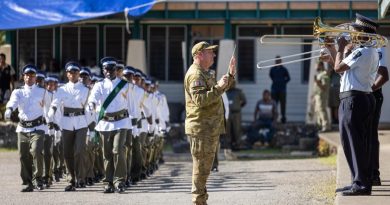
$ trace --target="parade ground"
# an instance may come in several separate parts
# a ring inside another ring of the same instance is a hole
[[[333,204],[336,173],[336,168],[334,164],[328,163],[329,159],[308,158],[304,159],[250,160],[238,161],[220,161],[219,172],[213,172],[210,177],[207,186],[209,194],[208,204],[215,205],[229,205],[294,204],[299,205],[306,204],[314,205]],[[67,182],[63,181],[54,184],[51,188],[30,193],[21,193],[20,166],[17,151],[6,151],[0,151],[0,179],[3,183],[0,189],[1,204],[111,204],[180,205],[191,204],[191,181],[192,161],[173,161],[167,160],[153,176],[128,189],[124,194],[103,194],[103,184],[99,183],[94,186],[80,189],[75,192],[63,192]]]

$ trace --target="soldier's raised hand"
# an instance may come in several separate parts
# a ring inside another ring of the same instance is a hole
[[[233,76],[235,76],[236,72],[236,60],[234,56],[232,56],[231,60],[230,58],[229,69],[229,74]]]
[[[223,75],[219,81],[218,82],[218,86],[222,88],[225,88],[228,84],[228,76],[227,75]]]

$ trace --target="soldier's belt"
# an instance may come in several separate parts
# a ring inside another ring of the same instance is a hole
[[[128,111],[125,109],[122,110],[117,112],[111,113],[105,113],[105,114],[102,119],[103,120],[109,122],[113,122],[121,120],[127,118],[129,115]]]
[[[19,125],[25,128],[31,128],[42,125],[43,123],[44,125],[44,120],[43,116],[41,116],[31,121],[22,121],[22,119],[19,123]]]
[[[341,92],[339,95],[340,100],[348,97],[359,95],[366,95],[371,93],[369,92],[359,91],[355,90],[351,90],[349,91]]]
[[[85,113],[83,108],[72,108],[64,107],[64,116],[68,117],[72,117],[77,116],[84,115]]]

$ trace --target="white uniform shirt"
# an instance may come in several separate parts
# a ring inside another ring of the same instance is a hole
[[[47,118],[47,114],[50,104],[50,99],[48,94],[46,90],[35,85],[29,86],[25,84],[22,88],[14,90],[11,95],[10,99],[7,103],[6,108],[12,108],[13,112],[17,107],[19,112],[18,116],[20,120],[25,121],[31,121],[36,119],[41,116]],[[32,128],[24,128],[18,124],[17,129],[16,127],[16,132],[32,132],[36,130],[42,130],[46,132],[47,126],[43,124]]]
[[[69,82],[64,85],[58,89],[54,96],[54,99],[51,105],[53,107],[60,108],[62,112],[67,108],[83,109],[85,113],[85,109],[87,101],[89,90],[86,86],[79,82],[75,83]],[[71,117],[62,115],[59,125],[63,130],[69,130],[71,131],[81,129],[87,127],[89,123],[89,120],[85,114],[83,115],[75,116]]]
[[[97,107],[101,107],[106,99],[113,90],[121,80],[116,78],[112,81],[106,78],[104,80],[95,84],[88,99],[88,103],[94,103]],[[124,86],[108,106],[105,111],[105,113],[112,113],[120,111],[125,109],[129,111],[129,109],[132,105],[132,94],[129,88],[129,84],[127,82]],[[113,122],[109,122],[101,120],[96,124],[95,130],[100,131],[110,131],[122,129],[129,129],[129,121],[130,123],[129,117],[121,120]],[[98,111],[96,114],[99,115]]]
[[[342,62],[349,66],[350,68],[349,70],[345,71],[341,77],[340,88],[340,92],[344,92],[354,90],[366,92],[372,92],[371,86],[372,86],[374,82],[378,66],[379,57],[378,53],[375,48],[365,47],[361,47],[354,50],[350,55],[345,58]]]
[[[150,110],[144,105],[145,97],[145,93],[144,89],[143,89],[137,85],[134,85],[133,90],[133,97],[134,107],[132,111],[133,117],[133,118],[137,119],[137,121],[141,120],[142,116],[141,111],[142,113],[142,110],[146,111],[143,113],[147,116],[150,116]],[[134,126],[133,127],[133,134],[135,137],[138,136],[141,131],[141,129],[137,127],[137,125],[136,125]]]
[[[153,95],[147,92],[144,92],[144,96],[143,98],[141,110],[144,114],[144,116],[145,118],[141,120],[142,128],[141,126],[140,132],[145,132],[152,131],[152,126],[154,125],[149,125],[147,118],[152,116],[152,121],[154,120],[153,115],[154,111],[155,113],[155,108],[153,105]]]

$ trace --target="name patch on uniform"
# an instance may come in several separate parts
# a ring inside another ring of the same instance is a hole
[[[363,54],[361,52],[357,50],[358,51],[355,51],[351,54],[353,55],[352,59],[356,60],[358,58]]]
[[[194,81],[192,85],[194,87],[196,87],[205,86],[205,82],[201,80],[196,80],[198,81]]]

